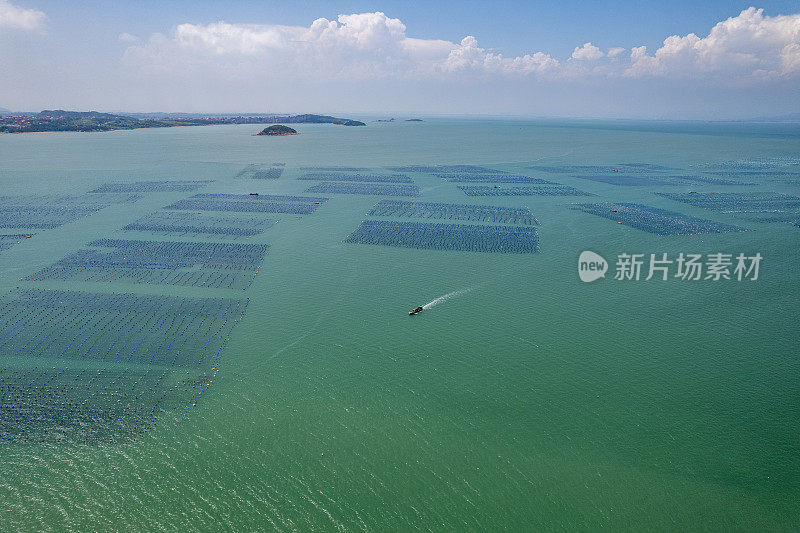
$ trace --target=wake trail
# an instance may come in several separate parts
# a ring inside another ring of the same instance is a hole
[[[467,289],[459,290],[448,293],[442,296],[438,297],[422,306],[423,310],[427,310],[443,302],[456,297],[460,296],[469,292],[473,290],[473,288],[469,288]]]

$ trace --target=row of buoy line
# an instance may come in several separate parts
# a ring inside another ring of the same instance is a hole
[[[364,220],[355,231],[345,238],[345,242],[351,243],[439,250],[505,253],[535,253],[539,251],[537,228],[524,226],[506,226],[420,222],[403,222],[379,220]]]
[[[248,218],[238,217],[212,216],[201,212],[157,211],[121,228],[125,231],[135,231],[144,232],[188,235],[186,234],[243,237],[250,237],[262,233],[278,222],[274,219],[249,217]]]
[[[505,224],[528,225],[538,225],[539,222],[528,207],[514,207],[424,202],[389,200],[382,200],[367,213],[368,216],[433,219],[459,220]]]
[[[241,195],[233,194],[198,194],[186,199],[180,200],[166,207],[165,209],[208,211],[253,212],[272,213],[309,214],[314,212],[323,203],[329,198],[319,197],[293,196],[281,195],[263,195],[254,193]]]
[[[419,187],[415,185],[387,183],[371,183],[341,182],[325,181],[312,186],[304,192],[319,194],[345,194],[368,195],[403,196],[408,196],[413,197],[422,195]]]
[[[42,281],[47,280],[146,283],[238,289],[245,289],[249,287],[258,271],[268,249],[267,245],[256,244],[192,242],[178,241],[151,241],[108,239],[98,239],[87,244],[97,249],[82,249],[63,258],[53,265],[27,277],[26,281]]]
[[[588,193],[572,187],[563,185],[556,185],[552,186],[505,187],[493,186],[457,186],[466,196],[595,196],[594,194]]]
[[[210,180],[198,180],[166,181],[144,181],[109,183],[90,191],[90,193],[111,193],[140,192],[144,193],[153,192],[184,192],[195,191],[213,182]]]
[[[320,181],[368,182],[387,183],[413,183],[413,179],[408,176],[400,174],[384,174],[362,173],[342,172],[319,171],[315,172],[308,172],[298,178],[299,180]]]
[[[687,235],[749,231],[745,228],[711,220],[707,220],[676,212],[641,204],[620,202],[621,203],[596,203],[574,204],[576,209],[620,223],[644,231],[660,235]]]

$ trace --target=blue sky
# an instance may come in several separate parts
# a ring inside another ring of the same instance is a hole
[[[0,0],[0,69],[14,74],[0,83],[0,106],[14,109],[65,108],[146,111],[335,111],[339,112],[480,114],[668,118],[730,118],[800,112],[800,5],[797,1],[739,2],[461,2],[451,1],[319,2],[208,2],[61,2],[41,0]]]

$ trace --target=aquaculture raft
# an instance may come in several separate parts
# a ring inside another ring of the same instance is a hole
[[[625,225],[644,231],[661,235],[682,235],[739,232],[748,230],[746,228],[699,218],[650,206],[633,203],[588,203],[586,204],[576,204],[576,209],[598,216],[619,222]]]
[[[392,183],[414,183],[410,177],[402,175],[392,175],[370,174],[340,172],[309,172],[297,179],[303,180],[316,181],[332,181],[355,182]]]
[[[179,191],[183,192],[190,191],[194,191],[203,187],[213,182],[210,180],[194,180],[190,181],[142,181],[123,183],[109,183],[91,191],[91,193],[108,193],[131,192],[174,192]]]
[[[247,195],[225,194],[198,194],[192,197],[184,199],[166,207],[166,209],[212,211],[281,213],[304,214],[309,214],[314,212],[320,204],[326,202],[329,198],[321,197],[287,196],[273,195]]]
[[[126,294],[39,290],[15,290],[0,299],[0,440],[15,442],[84,443],[131,441],[142,435],[164,411],[181,412],[195,403],[215,375],[219,356],[234,326],[245,312],[247,300],[216,298],[188,298]]]
[[[259,180],[276,179],[280,178],[283,172],[282,164],[277,166],[274,164],[270,165],[262,164],[249,164],[234,177],[238,178],[253,179]]]
[[[441,250],[507,253],[534,253],[538,251],[538,235],[536,229],[531,227],[473,225],[366,220],[344,240],[349,243],[367,244]]]
[[[725,212],[762,212],[795,211],[800,210],[800,197],[783,194],[763,192],[765,193],[754,192],[750,193],[657,193],[661,196],[698,207]]]
[[[159,233],[200,234],[227,236],[252,236],[261,233],[276,223],[274,219],[227,217],[211,216],[204,213],[173,211],[160,211],[150,214],[122,228],[127,231],[145,231]]]
[[[181,285],[236,289],[246,289],[252,282],[267,251],[267,245],[224,243],[203,243],[168,241],[151,241],[100,239],[87,244],[91,249],[84,249],[69,255],[53,265],[24,279],[31,281],[57,280]]]
[[[466,196],[593,196],[595,195],[567,186],[542,186],[520,187],[500,187],[478,186],[460,186],[458,187]]]
[[[528,207],[517,208],[482,205],[473,205],[387,200],[382,200],[367,214],[371,216],[461,220],[505,224],[538,225],[538,221]]]
[[[360,183],[325,182],[314,185],[305,191],[310,193],[337,194],[376,195],[397,196],[419,196],[421,193],[420,188],[414,185],[394,184]]]

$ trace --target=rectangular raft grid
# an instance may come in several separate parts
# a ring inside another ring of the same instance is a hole
[[[299,168],[304,171],[321,171],[325,172],[329,171],[334,172],[340,171],[341,172],[362,172],[370,170],[364,167],[333,166],[304,166]]]
[[[637,175],[615,174],[603,174],[585,175],[577,174],[573,177],[619,186],[646,186],[679,185],[683,186],[693,184],[702,184],[736,186],[751,186],[756,184],[717,178],[691,175],[667,175],[659,174]]]
[[[440,173],[454,173],[485,174],[505,174],[505,171],[493,169],[481,166],[471,165],[406,165],[404,166],[398,166],[386,167],[390,170],[398,172]]]
[[[419,196],[421,193],[420,188],[414,185],[396,184],[360,183],[330,182],[323,182],[308,188],[305,192],[313,193],[332,194],[376,195],[397,196]]]
[[[267,252],[267,246],[255,244],[209,243],[100,239],[87,244],[92,248],[80,250],[63,258],[53,265],[24,279],[28,281],[53,280],[160,284],[211,287],[243,290],[250,286]]]
[[[478,186],[458,186],[466,196],[596,196],[569,186],[560,185],[560,186],[503,187]]]
[[[436,176],[449,182],[480,183],[516,183],[557,185],[557,183],[546,179],[527,176],[510,174],[458,173],[435,173]]]
[[[576,204],[576,208],[587,213],[606,218],[643,231],[660,235],[685,235],[723,233],[748,231],[746,228],[699,218],[650,206],[633,203],[589,203],[585,204]]]
[[[787,171],[800,172],[800,158],[796,157],[767,157],[763,158],[757,158],[734,160],[712,162],[699,165],[696,167],[714,170],[753,171]]]
[[[103,209],[114,203],[134,201],[141,196],[128,194],[118,195],[113,193],[109,194],[79,196],[56,196],[52,195],[34,196],[10,196],[0,197],[0,228],[26,228],[49,229],[58,227],[90,215]]]
[[[309,172],[297,179],[301,180],[318,181],[366,182],[383,183],[414,183],[410,177],[402,175],[386,175],[374,174],[352,173],[316,172]]]
[[[368,216],[458,220],[495,223],[502,224],[538,225],[538,221],[528,207],[517,208],[482,205],[473,205],[385,200],[381,200],[368,214]]]
[[[617,174],[577,174],[573,177],[611,185],[624,186],[650,186],[673,185],[677,184],[676,181],[665,177],[654,175],[640,176]]]
[[[88,443],[133,441],[151,426],[162,411],[172,410],[181,413],[196,403],[204,389],[213,381],[220,355],[234,326],[244,314],[248,300],[213,298],[192,298],[38,290],[16,290],[0,299],[0,440],[8,442]]]
[[[776,193],[755,192],[751,193],[657,193],[661,196],[698,207],[725,212],[764,212],[795,211],[800,210],[800,197]]]
[[[271,165],[259,164],[249,164],[235,176],[236,178],[255,179],[261,180],[270,179],[276,179],[280,178],[283,172],[283,165],[276,166],[275,164]]]
[[[175,211],[157,211],[121,228],[126,231],[144,231],[160,233],[203,234],[225,236],[243,236],[247,237],[259,234],[274,225],[277,221],[271,219],[210,216],[203,213]]]
[[[508,253],[534,253],[538,251],[538,233],[533,227],[471,225],[412,222],[399,222],[376,220],[364,220],[358,228],[344,240],[348,243],[366,244],[438,250]]]
[[[212,182],[211,180],[185,180],[183,181],[144,181],[113,183],[109,183],[91,191],[91,193],[121,193],[132,192],[137,193],[160,192],[183,192],[194,191],[203,187]]]
[[[198,194],[192,197],[184,199],[166,207],[166,209],[210,211],[248,212],[275,213],[309,214],[314,212],[323,203],[329,198],[319,197],[311,197],[268,195],[204,194]]]
[[[671,180],[675,180],[677,182],[686,182],[702,184],[732,186],[753,186],[757,184],[749,182],[744,182],[736,180],[724,179],[719,177],[715,177],[694,175],[668,175],[667,178]]]
[[[621,163],[617,165],[530,165],[525,167],[532,170],[550,173],[575,173],[598,174],[635,173],[655,173],[679,170],[672,167],[642,163]]]

